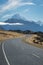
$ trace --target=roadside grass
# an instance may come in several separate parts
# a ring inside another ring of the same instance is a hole
[[[0,40],[1,42],[7,39],[14,38],[18,38],[22,37],[22,40],[28,44],[35,46],[39,48],[43,48],[43,37],[41,33],[41,35],[37,34],[39,35],[35,34],[32,34],[32,36],[28,37],[25,36],[25,34],[19,33],[12,31],[14,32],[10,31],[6,31],[0,30]]]
[[[33,34],[31,37],[26,37],[26,35],[24,39],[23,37],[23,41],[27,43],[28,44],[32,45],[39,48],[43,48],[43,40],[41,43],[39,38],[39,40],[35,38],[38,38],[38,35]]]
[[[0,41],[1,41],[12,38],[22,37],[23,35],[23,34],[15,32],[10,31],[6,31],[0,30]]]

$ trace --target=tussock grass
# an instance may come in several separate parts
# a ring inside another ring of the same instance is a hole
[[[33,36],[28,37],[24,36],[26,37],[22,40],[25,42],[31,45],[41,48],[43,48],[43,41],[41,42],[40,43],[40,39],[38,35],[36,34],[31,35]],[[37,39],[35,38],[39,38],[39,40]]]
[[[0,30],[0,41],[12,38],[22,37],[23,35],[23,34],[15,32],[10,31],[6,31]]]

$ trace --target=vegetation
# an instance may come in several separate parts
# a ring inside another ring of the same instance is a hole
[[[41,44],[42,46],[43,42],[43,32],[37,32],[36,35],[37,33],[37,37],[35,37],[35,40],[33,40],[34,43]],[[37,40],[37,42],[34,41]]]
[[[34,46],[41,48],[43,48],[43,32],[36,32],[34,33],[29,37],[30,36],[26,37],[26,35],[24,39],[23,38],[24,42],[25,42]]]
[[[34,31],[26,30],[26,31],[21,31],[21,30],[9,30],[9,31],[2,31],[2,30],[0,30],[0,41],[5,40],[5,39],[10,39],[11,38],[23,37],[23,41],[25,41],[25,42],[34,46],[40,47],[43,48],[43,32],[33,32]],[[29,37],[29,36],[25,36],[25,34],[28,34],[28,35],[33,34]],[[24,37],[23,37],[24,36]]]
[[[8,30],[11,31],[16,32],[24,34],[32,34],[33,32],[34,31],[26,30],[22,31],[24,30]]]
[[[3,40],[13,38],[22,37],[23,35],[23,34],[11,31],[4,31],[0,30],[0,41]]]

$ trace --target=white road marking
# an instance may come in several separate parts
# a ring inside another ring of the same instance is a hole
[[[7,58],[6,54],[4,50],[4,42],[2,45],[2,50],[6,61],[8,65],[10,65],[10,64]]]
[[[31,54],[34,56],[38,58],[41,58],[37,55],[35,54]]]

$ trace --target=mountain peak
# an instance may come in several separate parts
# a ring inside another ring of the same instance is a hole
[[[23,17],[19,14],[15,14],[15,15],[11,17],[14,19],[21,19]]]
[[[23,16],[19,14],[14,14],[16,15],[12,16],[13,19],[17,19],[20,20],[18,19],[25,20],[26,20],[24,16],[23,18]]]

